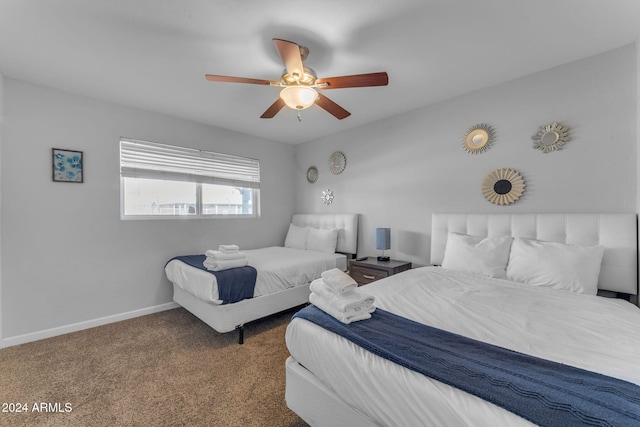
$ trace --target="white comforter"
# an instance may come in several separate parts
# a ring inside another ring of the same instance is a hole
[[[270,294],[286,289],[306,284],[319,277],[323,271],[335,268],[346,269],[346,257],[342,254],[333,254],[280,247],[268,247],[264,248],[242,251],[247,254],[248,264],[256,268],[257,274],[254,297]],[[215,276],[209,272],[198,269],[177,260],[171,260],[164,269],[170,281],[204,301],[216,304],[221,304],[223,300],[218,299],[218,284]]]
[[[422,323],[521,352],[586,369],[640,384],[640,309],[628,302],[531,286],[432,267],[426,267],[408,271],[367,285],[366,292],[376,297],[376,306]],[[382,425],[391,426],[445,425],[450,426],[499,426],[530,425],[526,420],[483,400],[377,357],[346,340],[302,319],[294,319],[287,328],[286,339],[291,355],[351,406]]]

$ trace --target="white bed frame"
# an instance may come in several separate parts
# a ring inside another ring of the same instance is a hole
[[[635,214],[462,214],[455,214],[432,214],[431,261],[435,266],[441,264],[449,231],[482,236],[511,236],[557,242],[590,245],[600,244],[606,248],[599,280],[599,290],[638,296],[637,268],[638,264],[637,235],[637,220]],[[348,425],[354,427],[367,427],[378,425],[363,414],[346,405],[333,391],[330,387],[323,383],[291,357],[286,360],[286,390],[285,397],[288,407],[312,426],[323,426]]]
[[[240,301],[236,303],[220,305],[208,303],[185,291],[177,285],[173,283],[173,300],[218,332],[223,333],[238,330],[240,345],[244,340],[244,325],[249,322],[307,303],[310,294],[309,284],[284,290],[280,292]],[[310,226],[320,228],[338,228],[337,252],[343,253],[349,256],[356,254],[357,248],[358,214],[293,214],[292,223],[299,226]]]

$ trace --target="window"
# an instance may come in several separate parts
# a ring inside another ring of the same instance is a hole
[[[260,166],[258,160],[241,157],[143,141],[121,138],[120,143],[121,207],[121,217],[126,218],[207,217],[259,217]]]

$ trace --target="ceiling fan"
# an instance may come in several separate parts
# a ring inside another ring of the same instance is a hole
[[[317,89],[324,90],[346,88],[376,86],[386,86],[388,82],[388,76],[386,72],[381,72],[325,78],[317,78],[315,71],[303,64],[309,53],[309,49],[290,41],[274,38],[273,41],[277,50],[285,65],[285,69],[279,81],[206,74],[206,79],[210,81],[269,85],[282,88],[278,99],[262,114],[260,118],[273,118],[285,105],[298,111],[298,119],[301,120],[300,111],[316,104],[340,120],[347,117],[351,114],[336,103],[317,91]]]

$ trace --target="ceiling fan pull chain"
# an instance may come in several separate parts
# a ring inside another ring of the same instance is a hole
[[[297,115],[298,121],[301,122],[302,120],[301,114],[301,110],[298,110]]]

